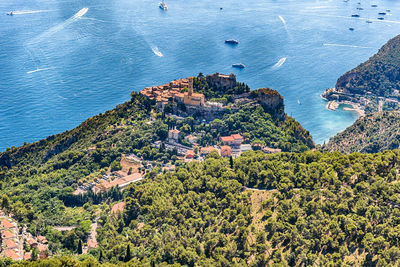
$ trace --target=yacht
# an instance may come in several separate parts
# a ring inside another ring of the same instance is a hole
[[[377,14],[382,15],[386,15],[386,12],[380,12]]]
[[[159,8],[163,10],[168,10],[168,8],[164,1],[165,0],[161,0],[163,1],[159,3]]]
[[[358,14],[355,14],[351,15],[351,17],[360,17],[360,15]]]
[[[230,44],[239,44],[239,41],[238,41],[234,39],[228,39],[230,40],[225,40],[225,43]]]
[[[379,17],[376,19],[380,20],[384,20],[384,18],[383,17]]]
[[[372,5],[370,6],[372,7],[378,7],[378,5],[374,4]]]
[[[12,16],[14,15],[13,12],[13,11],[11,11],[6,14]]]
[[[246,67],[243,63],[239,63],[235,64],[232,64],[232,67],[242,69]]]
[[[349,28],[350,31],[354,31],[354,28]]]

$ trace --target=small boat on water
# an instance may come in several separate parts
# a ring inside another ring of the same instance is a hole
[[[301,103],[299,99],[297,101],[300,106],[301,104]]]
[[[384,20],[384,18],[383,17],[379,17],[376,19],[380,20]]]
[[[372,7],[378,7],[378,5],[374,4],[372,5],[370,6]]]
[[[372,21],[368,20],[367,19],[366,23],[372,23]]]
[[[378,15],[386,15],[386,12],[379,12]]]
[[[349,28],[350,31],[354,31],[354,28]]]
[[[360,17],[360,15],[358,14],[352,14],[351,17]]]
[[[11,11],[6,14],[12,16],[14,15],[13,12],[13,11]]]
[[[357,7],[357,10],[365,10],[361,7]]]
[[[246,67],[243,63],[235,63],[237,64],[232,64],[232,67],[242,69]]]
[[[224,43],[231,44],[239,44],[239,41],[238,41],[234,39],[229,39],[224,41],[226,42]]]
[[[165,11],[169,9],[168,8],[164,1],[165,0],[161,0],[163,1],[159,3],[159,8]]]

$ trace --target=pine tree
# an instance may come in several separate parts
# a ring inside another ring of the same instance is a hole
[[[234,164],[232,156],[230,156],[230,166],[232,170],[233,168],[233,164]]]
[[[124,261],[126,262],[130,261],[131,258],[130,245],[128,244],[126,253]]]
[[[77,251],[78,254],[82,254],[83,250],[82,252],[82,241],[79,239]]]

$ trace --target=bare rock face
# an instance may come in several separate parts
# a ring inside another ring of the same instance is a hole
[[[236,77],[232,72],[230,75],[226,75],[218,73],[214,73],[214,74],[206,76],[206,80],[209,85],[216,88],[221,89],[224,91],[235,87],[236,85]]]
[[[267,109],[275,111],[277,113],[283,113],[284,111],[284,100],[282,96],[275,90],[268,88],[261,88],[257,90],[257,94],[258,102]]]

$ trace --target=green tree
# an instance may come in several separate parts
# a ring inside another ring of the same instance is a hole
[[[82,249],[82,242],[80,238],[79,240],[77,249],[77,253],[80,254],[82,254],[83,250]]]

